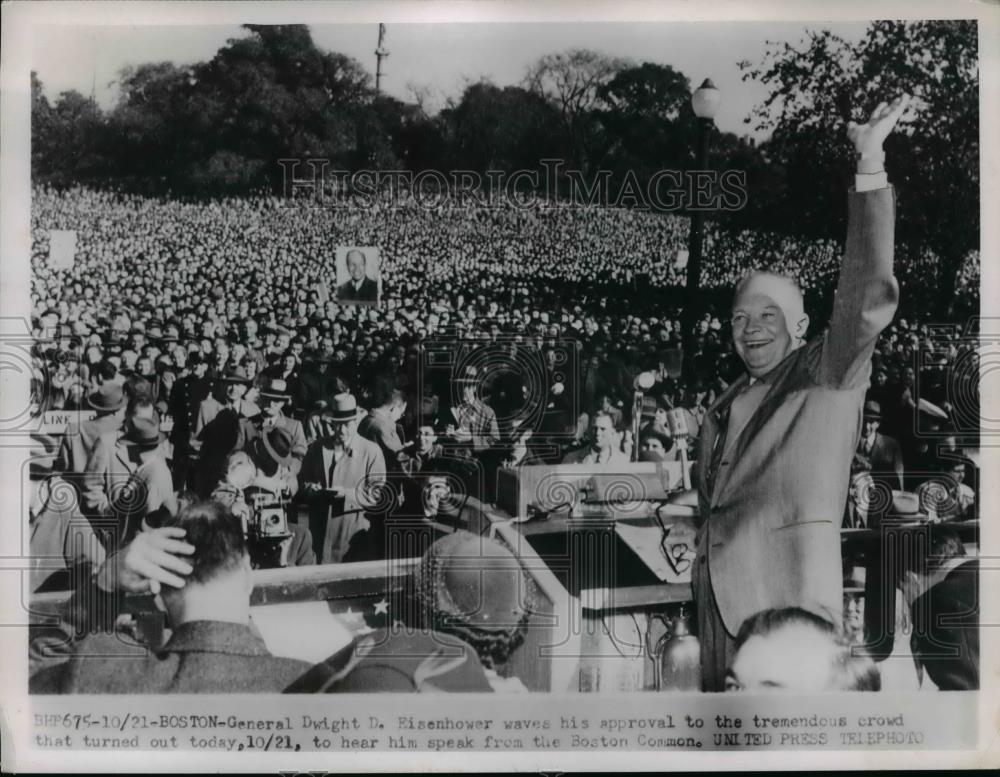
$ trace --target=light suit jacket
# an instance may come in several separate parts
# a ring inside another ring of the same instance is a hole
[[[73,423],[68,426],[64,434],[57,459],[54,465],[55,471],[73,475],[79,475],[85,472],[87,462],[99,439],[104,437],[114,443],[123,420],[113,414],[109,414],[91,419],[79,425],[78,430]]]
[[[791,353],[761,381],[770,385],[762,402],[741,431],[728,457],[723,459],[728,413],[735,397],[749,384],[746,374],[732,384],[708,410],[698,441],[699,505],[703,522],[698,543],[707,555],[711,584],[726,631],[735,635],[744,619],[763,609],[795,605],[837,620],[842,609],[842,577],[839,533],[852,456],[859,441],[864,398],[871,371],[870,361],[878,333],[891,322],[898,300],[898,285],[892,273],[894,230],[894,193],[891,187],[849,195],[848,238],[829,329]]]

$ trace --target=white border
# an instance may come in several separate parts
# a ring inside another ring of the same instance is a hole
[[[543,3],[482,1],[470,2],[356,2],[208,3],[10,2],[3,5],[0,86],[2,205],[0,212],[0,317],[27,317],[29,310],[28,279],[30,182],[28,106],[32,24],[197,25],[243,22],[270,23],[448,22],[665,21],[842,21],[875,18],[978,18],[980,28],[982,175],[982,296],[984,316],[1000,316],[997,276],[1000,161],[995,138],[1000,138],[997,96],[1000,92],[1000,6],[983,2],[885,2],[742,2],[715,0],[711,3],[584,2],[559,0]],[[998,629],[983,628],[980,752],[925,752],[905,754],[876,752],[818,753],[749,752],[700,754],[696,753],[603,753],[495,754],[385,753],[373,755],[261,754],[244,761],[192,752],[152,758],[148,753],[28,752],[25,747],[26,699],[17,690],[26,686],[22,633],[16,628],[0,628],[0,649],[7,660],[0,660],[4,767],[18,771],[146,771],[324,769],[331,770],[487,770],[502,765],[510,769],[663,770],[814,768],[967,768],[999,765],[1000,699],[998,692]],[[7,473],[0,495],[6,526],[17,526],[14,516],[23,515],[17,478],[24,452],[11,449],[0,439],[0,472]],[[992,518],[997,512],[998,477],[982,477],[982,552],[996,555],[998,530]],[[6,570],[0,590],[0,623],[13,623],[23,611],[20,590]],[[0,403],[26,390],[26,376],[0,372]],[[0,532],[0,559],[19,555],[20,532]],[[1000,595],[983,601],[982,623],[1000,624]],[[982,408],[984,418],[1000,418],[1000,399],[984,392]],[[984,448],[983,467],[991,475],[997,465],[996,452]],[[1000,590],[985,574],[983,589]]]

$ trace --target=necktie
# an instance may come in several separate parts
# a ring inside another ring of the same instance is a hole
[[[327,487],[332,489],[334,482],[334,474],[337,461],[334,453],[331,461],[327,475]]]

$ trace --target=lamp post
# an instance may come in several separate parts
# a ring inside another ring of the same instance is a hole
[[[694,207],[691,211],[691,222],[689,238],[689,253],[687,266],[686,289],[682,319],[682,336],[686,378],[691,376],[691,361],[694,350],[694,329],[697,314],[700,308],[700,280],[703,234],[703,212]],[[706,79],[703,83],[692,95],[691,101],[693,110],[697,118],[698,127],[696,170],[703,170],[707,167],[710,129],[721,102],[721,94],[710,79]]]

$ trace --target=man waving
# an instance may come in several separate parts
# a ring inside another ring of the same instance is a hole
[[[894,195],[883,168],[883,142],[907,107],[907,96],[878,106],[866,125],[851,124],[847,132],[858,154],[856,185],[849,195],[848,237],[829,328],[806,342],[808,320],[798,285],[790,278],[766,272],[752,272],[737,285],[732,312],[733,345],[747,372],[731,385],[708,410],[699,438],[698,475],[701,524],[693,580],[701,641],[703,684],[706,691],[721,691],[735,636],[745,619],[768,608],[801,607],[838,624],[843,603],[839,530],[852,455],[858,442],[872,353],[879,333],[893,318],[898,300],[898,285],[893,275]]]

